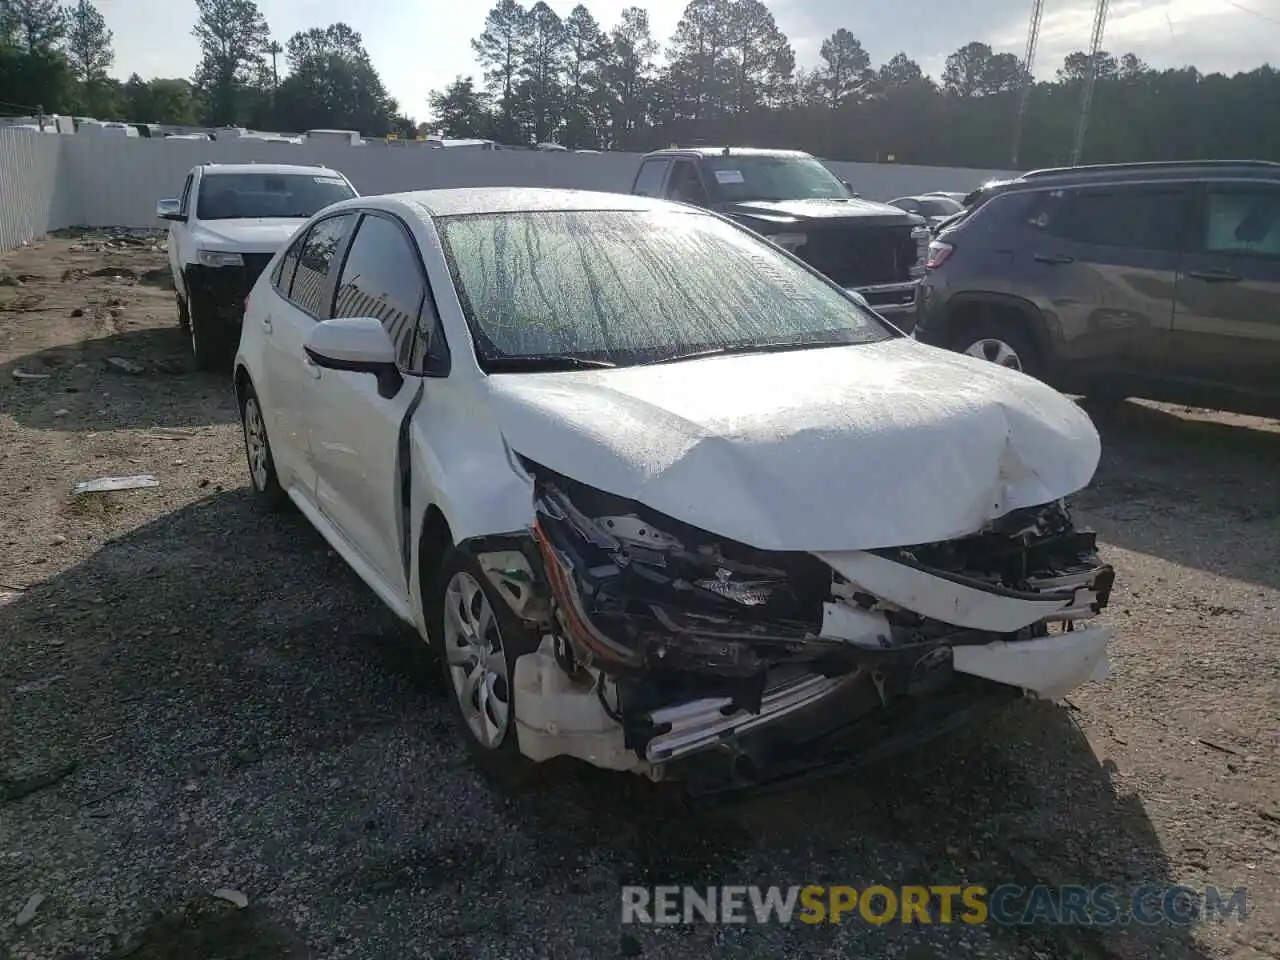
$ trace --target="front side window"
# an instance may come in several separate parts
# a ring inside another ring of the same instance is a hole
[[[1186,193],[1178,184],[1124,187],[1056,190],[1041,194],[1031,208],[1030,221],[1032,226],[1052,236],[1078,243],[1098,246],[1162,251],[1178,249],[1186,213]]]
[[[1202,246],[1204,252],[1218,254],[1280,256],[1280,192],[1261,185],[1211,185],[1207,188]]]
[[[419,331],[418,322],[426,291],[418,258],[405,231],[389,219],[367,214],[362,220],[353,238],[339,280],[333,310],[333,317],[372,317],[381,321],[395,347],[402,368],[411,368],[415,358],[425,355],[425,343],[418,344]],[[431,332],[429,328],[420,332],[424,340]]]
[[[354,219],[354,215],[344,215],[322,220],[313,225],[301,247],[297,265],[290,288],[289,297],[296,305],[322,319],[328,316],[329,269]]]
[[[186,179],[181,197],[180,206],[180,212],[184,215],[189,214],[189,207],[190,195],[194,178],[194,174],[189,174]]]
[[[839,346],[889,339],[891,333],[838,289],[780,253],[772,244],[717,218],[695,212],[567,211],[493,214],[444,217],[437,221],[451,274],[471,330],[480,363],[489,372],[531,368],[542,358],[550,369],[581,363],[628,365],[674,360],[695,352],[743,352]]]
[[[714,198],[720,202],[775,201],[845,198],[852,196],[850,189],[818,160],[810,157],[782,157],[735,155],[731,153],[726,156],[711,156],[704,161]]]
[[[329,205],[355,196],[354,190],[342,178],[318,174],[224,173],[205,173],[201,181],[197,205],[197,217],[201,220],[256,218],[309,218]]]

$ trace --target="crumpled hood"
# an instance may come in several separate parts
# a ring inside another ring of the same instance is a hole
[[[305,222],[307,218],[257,218],[207,221],[200,222],[196,238],[198,243],[205,247],[245,253],[273,253],[289,240]]]
[[[919,221],[915,216],[893,206],[857,198],[773,201],[749,201],[720,204],[716,210],[735,219],[759,219],[771,222],[793,221],[798,222],[855,219],[860,222],[910,224]]]
[[[663,365],[557,373],[492,375],[486,381],[496,419],[513,451],[567,476],[732,540],[767,550],[834,552],[938,541],[972,533],[1013,509],[1051,502],[1087,486],[1100,458],[1100,440],[1088,416],[1074,402],[1037,380],[988,362],[901,339],[873,344],[769,354],[717,357]]]

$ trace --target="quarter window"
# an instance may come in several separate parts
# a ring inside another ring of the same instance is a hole
[[[342,270],[336,294],[333,317],[372,317],[381,321],[396,349],[398,359],[402,368],[413,369],[426,352],[426,342],[431,332],[429,327],[420,328],[418,321],[426,291],[419,260],[410,238],[402,228],[390,219],[374,215],[365,215],[358,227]]]
[[[281,294],[287,297],[290,289],[302,248],[308,235],[305,231],[299,233],[277,265],[273,278],[273,282]]]
[[[1280,256],[1280,193],[1263,187],[1230,187],[1209,185],[1206,197],[1203,249],[1207,253],[1246,255]]]
[[[668,190],[670,198],[675,201],[697,205],[705,205],[708,201],[706,190],[700,179],[697,168],[692,161],[680,160],[675,162]]]
[[[1124,188],[1084,189],[1052,191],[1042,195],[1031,205],[1030,225],[1049,235],[1073,242],[1097,246],[1155,250],[1177,250],[1179,245],[1185,216],[1185,193],[1179,186],[1136,186]]]
[[[180,208],[181,213],[185,215],[189,214],[189,200],[194,178],[194,174],[189,174],[186,179],[181,197]]]
[[[329,269],[353,219],[349,214],[322,220],[313,225],[301,247],[296,270],[290,286],[290,299],[297,305],[318,317],[326,318],[330,304],[327,299]]]

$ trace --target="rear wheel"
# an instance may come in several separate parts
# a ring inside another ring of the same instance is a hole
[[[265,426],[265,421],[259,399],[251,383],[246,383],[243,388],[241,402],[241,416],[245,448],[252,488],[258,499],[272,512],[280,511],[288,502],[288,497],[279,482]]]
[[[989,318],[983,317],[965,324],[952,339],[951,346],[953,350],[1037,377],[1043,373],[1043,365],[1034,341],[1020,326],[1004,318]]]
[[[475,558],[462,548],[449,549],[431,592],[434,600],[429,631],[439,644],[440,661],[453,709],[469,749],[482,771],[505,787],[523,785],[533,779],[538,767],[520,752],[516,734],[514,684],[516,659],[537,649],[540,638],[520,621],[491,585]]]

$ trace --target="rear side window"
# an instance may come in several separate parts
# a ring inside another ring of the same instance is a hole
[[[1187,192],[1181,185],[1142,185],[1125,187],[1055,190],[1039,194],[1031,204],[1028,221],[1032,228],[1047,235],[1072,242],[1097,246],[1165,251],[1179,249],[1185,221]]]
[[[660,197],[664,177],[670,165],[670,161],[665,159],[657,159],[643,162],[633,187],[633,194],[651,197]]]
[[[277,266],[273,278],[273,282],[281,294],[288,297],[302,248],[308,235],[305,231],[299,233],[293,241]]]
[[[412,368],[415,360],[425,355],[425,344],[418,344],[419,329],[418,320],[426,291],[419,260],[410,238],[402,228],[391,220],[367,214],[362,220],[353,239],[339,280],[333,312],[333,317],[372,317],[381,321],[395,347],[402,368]],[[430,334],[430,328],[421,331],[424,338]]]
[[[354,218],[351,214],[318,221],[311,229],[301,247],[295,273],[291,284],[289,297],[296,305],[321,318],[327,317],[330,304],[327,299],[329,270]]]
[[[1220,254],[1275,257],[1280,256],[1280,191],[1266,184],[1210,184],[1206,191],[1204,227],[1202,246],[1203,252]]]

